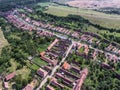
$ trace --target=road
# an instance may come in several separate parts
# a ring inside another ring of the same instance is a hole
[[[37,89],[37,90],[41,90],[39,89],[42,88],[43,84],[44,86],[46,82],[47,82],[48,78],[52,78],[52,77],[55,73],[57,70],[65,60],[66,59],[68,55],[71,50],[74,43],[73,41],[72,44],[71,44],[66,52],[66,55],[64,56],[59,64],[53,68],[51,74],[46,76],[44,80],[42,81]]]
[[[52,71],[51,74],[46,76],[43,81],[42,81],[37,89],[37,90],[41,90],[40,89],[47,81],[47,79],[52,77],[56,71],[61,65],[65,60],[69,53],[72,47],[75,42],[72,38],[69,38],[72,42],[72,43],[68,49],[65,56],[64,56],[59,64],[60,65],[55,66]],[[67,39],[68,37],[65,35],[57,34],[53,32],[52,31],[53,35],[55,35],[55,36],[63,39]],[[108,53],[108,52],[101,50],[100,50],[89,45],[91,49],[94,49],[98,51],[104,53],[102,52],[107,53]],[[20,20],[21,21],[24,23],[31,25],[33,27],[37,27],[34,25],[32,25],[25,21],[21,18],[18,17]],[[40,27],[38,27],[37,30],[41,30],[45,31],[45,30],[50,32],[52,32],[46,29],[44,29]],[[77,42],[81,42],[80,39],[79,41],[75,41]],[[85,45],[85,44],[84,43],[84,45]],[[120,58],[120,57],[119,56],[119,58]]]

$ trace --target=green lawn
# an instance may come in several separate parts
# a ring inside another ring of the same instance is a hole
[[[50,43],[49,42],[45,44],[40,44],[38,50],[40,52],[41,52],[45,51],[47,47],[48,47]]]
[[[81,47],[79,50],[80,53],[83,53],[84,51],[84,47]]]
[[[0,27],[0,54],[2,49],[2,48],[7,45],[8,45],[8,43],[6,39],[5,39],[2,31]]]

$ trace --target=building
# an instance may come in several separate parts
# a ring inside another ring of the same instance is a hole
[[[70,69],[70,65],[66,62],[64,62],[63,67],[65,69]]]
[[[5,77],[6,82],[7,81],[15,77],[16,73],[15,75],[15,72],[14,72],[10,74]]]
[[[8,82],[4,82],[4,88],[7,89],[9,88]]]
[[[23,89],[21,90],[34,90],[34,88],[29,84]]]
[[[51,43],[49,47],[47,49],[49,50],[60,40],[56,39],[55,39],[53,43]]]
[[[54,88],[48,85],[46,88],[46,90],[56,90]]]
[[[85,79],[88,74],[88,69],[87,68],[83,70],[82,69],[80,79],[78,80],[76,84],[73,88],[73,90],[81,90],[81,87]]]
[[[43,78],[49,73],[41,68],[39,68],[39,71],[38,69],[37,74],[41,76]]]

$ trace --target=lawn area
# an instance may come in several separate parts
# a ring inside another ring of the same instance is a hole
[[[9,73],[16,71],[16,70],[18,63],[13,59],[10,60],[11,67],[8,68]]]
[[[7,45],[8,45],[8,43],[6,39],[5,39],[2,31],[0,27],[0,54],[2,49],[2,48]]]
[[[45,66],[49,64],[48,63],[40,59],[40,57],[37,57],[33,59],[33,63],[34,62],[41,66]]]
[[[80,53],[83,53],[84,51],[84,47],[81,47],[79,50]]]
[[[48,9],[44,12],[47,13],[59,16],[66,16],[70,14],[80,15],[89,20],[90,20],[90,22],[98,24],[105,27],[112,28],[120,29],[120,23],[119,25],[120,21],[120,16],[118,15],[111,14],[110,16],[110,14],[106,14],[101,12],[98,12],[93,10],[83,9],[79,8],[79,9],[72,7],[65,6],[59,5],[52,3],[40,3],[36,5],[44,6],[48,6]]]
[[[45,51],[50,44],[49,42],[45,44],[40,44],[38,50],[40,52],[41,52]]]
[[[31,70],[25,66],[22,68],[18,70],[16,70],[18,65],[20,64],[18,63],[13,59],[10,60],[11,65],[12,66],[8,68],[8,72],[11,73],[12,72],[16,72],[17,75],[22,74],[22,77],[25,78],[28,76],[29,76]]]
[[[21,74],[23,79],[24,79],[28,78],[31,71],[32,70],[28,69],[25,65],[22,69],[16,71],[16,72],[17,75]]]

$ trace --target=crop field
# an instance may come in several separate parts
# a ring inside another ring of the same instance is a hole
[[[2,48],[8,44],[7,40],[5,39],[3,33],[1,29],[0,30],[0,54],[2,49]]]
[[[90,22],[98,24],[104,27],[119,29],[120,29],[120,17],[119,15],[107,14],[100,12],[99,12],[92,10],[77,8],[65,6],[60,5],[52,3],[40,3],[37,5],[46,6],[47,6],[47,10],[44,12],[47,13],[59,16],[66,16],[70,14],[80,15],[85,18],[89,20],[90,20]]]

